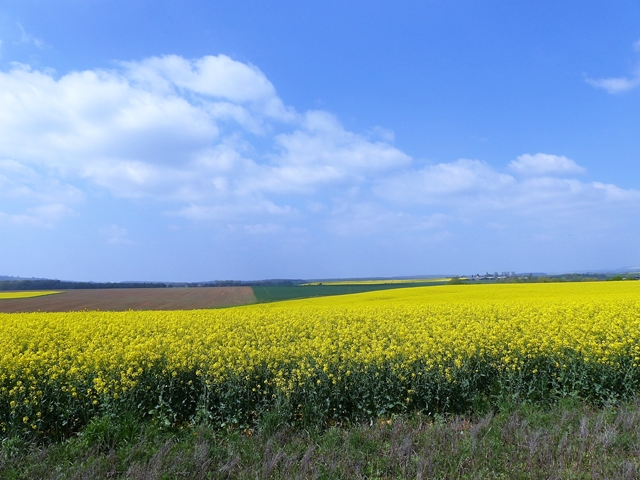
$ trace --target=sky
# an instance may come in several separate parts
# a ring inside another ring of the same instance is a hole
[[[579,272],[640,265],[640,5],[639,1],[551,0],[290,1],[92,0],[4,0],[0,6],[0,275],[98,281],[185,281],[375,277],[503,272]]]

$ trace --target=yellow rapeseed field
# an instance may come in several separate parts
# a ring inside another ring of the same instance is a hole
[[[5,292],[0,292],[0,299],[9,299],[30,298],[61,293],[60,291],[7,291]]]
[[[20,430],[40,433],[73,431],[96,415],[108,412],[133,411],[169,424],[206,420],[228,427],[247,425],[268,408],[282,408],[296,421],[361,418],[411,411],[460,411],[503,397],[537,400],[568,395],[602,400],[636,394],[640,385],[640,282],[600,282],[596,283],[477,285],[420,287],[211,310],[0,314],[0,431]]]

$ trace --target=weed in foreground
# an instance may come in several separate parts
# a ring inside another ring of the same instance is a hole
[[[600,409],[571,399],[548,409],[533,405],[516,405],[504,412],[490,412],[478,417],[452,416],[435,418],[419,415],[384,418],[370,424],[356,424],[319,430],[306,430],[274,424],[269,417],[251,433],[244,431],[223,432],[205,425],[177,430],[165,430],[148,424],[136,426],[134,437],[128,419],[106,418],[93,422],[74,438],[47,446],[26,443],[18,437],[3,440],[0,458],[0,479],[48,479],[117,478],[140,479],[182,478],[197,479],[225,478],[242,479],[269,478],[277,479],[440,478],[515,479],[548,478],[604,479],[609,478],[640,479],[640,402],[611,405]]]

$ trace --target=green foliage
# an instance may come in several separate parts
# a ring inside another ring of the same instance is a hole
[[[553,283],[576,282],[584,282],[603,281],[608,279],[606,274],[564,274],[560,275],[522,275],[518,276],[516,275],[497,280],[500,283]]]
[[[640,402],[609,404],[600,408],[572,399],[564,399],[549,407],[505,401],[500,409],[474,415],[427,416],[421,415],[385,416],[374,422],[341,424],[322,429],[292,428],[276,416],[261,416],[255,429],[222,431],[207,424],[187,425],[180,429],[165,429],[144,421],[132,426],[129,418],[104,416],[92,422],[76,436],[64,441],[40,445],[15,437],[3,438],[0,447],[0,479],[125,478],[131,479],[172,478],[202,479],[309,478],[341,479],[374,478],[639,478],[640,471],[637,453],[640,449]]]
[[[93,418],[82,430],[78,437],[80,445],[88,449],[93,449],[102,452],[108,452],[124,444],[133,444],[137,442],[142,430],[143,423],[130,412],[120,416],[105,415]]]
[[[174,428],[203,423],[222,430],[238,430],[255,429],[259,424],[269,433],[285,426],[321,428],[346,422],[373,422],[377,419],[395,415],[473,414],[490,410],[510,402],[549,405],[563,398],[584,399],[598,405],[631,398],[640,390],[640,371],[629,358],[612,359],[610,364],[587,362],[580,356],[568,353],[562,360],[540,357],[524,361],[523,366],[516,370],[498,368],[499,360],[486,356],[473,358],[458,366],[453,362],[441,368],[431,368],[419,361],[409,364],[400,359],[395,363],[350,365],[350,375],[346,376],[337,370],[326,370],[319,367],[294,390],[285,395],[275,387],[277,380],[266,367],[241,376],[232,377],[221,383],[208,386],[192,372],[186,371],[173,376],[162,375],[160,370],[139,378],[139,388],[115,398],[104,398],[97,406],[80,397],[54,395],[43,399],[47,405],[36,435],[22,420],[24,416],[34,418],[36,408],[27,404],[8,418],[9,406],[0,404],[2,419],[10,428],[7,433],[38,441],[68,438],[80,429],[87,444],[103,450],[136,436],[138,422],[148,422],[163,428]],[[117,430],[113,429],[112,419],[118,419]]]

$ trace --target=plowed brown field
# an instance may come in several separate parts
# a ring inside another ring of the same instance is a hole
[[[0,312],[6,313],[43,311],[50,312],[57,312],[87,310],[118,311],[129,310],[172,310],[195,309],[222,307],[255,303],[256,298],[251,287],[199,287],[195,288],[143,288],[121,289],[69,290],[59,294],[38,297],[17,299],[0,299]]]

